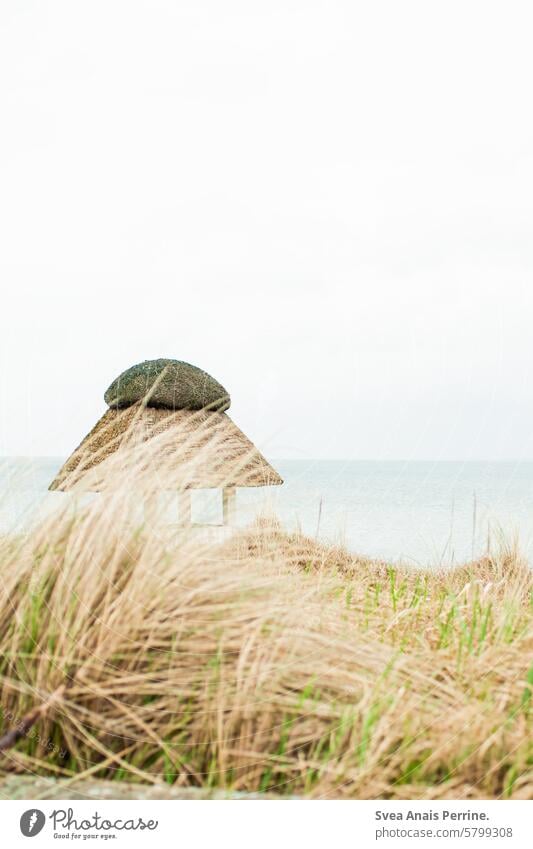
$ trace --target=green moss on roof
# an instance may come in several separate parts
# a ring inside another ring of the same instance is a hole
[[[186,362],[170,359],[161,358],[154,360],[148,360],[131,367],[119,375],[111,384],[105,393],[104,399],[110,408],[124,408],[141,401],[147,406],[177,410],[183,409],[194,410],[206,409],[214,411],[226,411],[230,406],[230,396],[226,389],[211,376],[201,369]]]

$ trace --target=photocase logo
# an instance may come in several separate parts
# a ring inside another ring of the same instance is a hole
[[[29,809],[23,813],[20,819],[20,828],[23,835],[27,837],[32,837],[40,833],[40,832],[44,826],[46,818],[43,812],[38,809]]]
[[[96,811],[82,818],[76,818],[73,808],[64,809],[60,808],[52,811],[48,816],[49,826],[54,832],[54,837],[62,838],[79,837],[99,837],[107,839],[111,836],[118,836],[113,832],[156,831],[160,821],[152,819],[146,820],[141,816],[112,819]],[[33,837],[41,832],[45,824],[47,818],[41,810],[33,808],[25,811],[20,818],[20,830],[25,837]]]

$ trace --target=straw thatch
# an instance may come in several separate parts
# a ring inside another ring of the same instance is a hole
[[[177,410],[147,407],[141,402],[122,409],[109,409],[68,459],[50,485],[49,490],[67,491],[73,488],[90,491],[99,491],[120,485],[121,472],[142,462],[143,456],[149,456],[149,461],[161,477],[161,488],[194,488],[253,487],[282,484],[282,479],[253,444],[234,423],[226,413],[205,411]],[[144,451],[149,440],[151,452]]]

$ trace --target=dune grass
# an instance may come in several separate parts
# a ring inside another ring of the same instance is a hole
[[[0,771],[61,777],[70,785],[88,777],[326,798],[533,798],[533,620],[531,571],[516,549],[505,547],[463,567],[435,572],[372,561],[285,531],[273,521],[261,521],[224,544],[205,543],[185,532],[163,533],[153,520],[140,524],[124,492],[104,494],[84,508],[72,502],[25,535],[0,542],[0,665],[2,734],[40,705],[38,721],[0,759]]]

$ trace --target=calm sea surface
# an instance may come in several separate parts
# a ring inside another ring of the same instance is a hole
[[[407,462],[274,460],[274,464],[286,482],[280,487],[237,491],[238,524],[247,524],[260,510],[273,509],[289,529],[300,526],[303,531],[328,542],[342,542],[352,550],[372,556],[432,565],[459,562],[485,549],[489,535],[494,539],[502,529],[507,535],[518,534],[522,549],[533,563],[533,462]],[[56,508],[66,496],[60,493],[47,493],[47,486],[62,462],[62,458],[0,459],[0,531],[8,530]],[[202,504],[193,507],[201,512]]]

